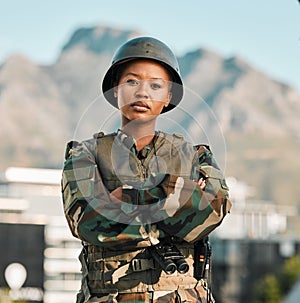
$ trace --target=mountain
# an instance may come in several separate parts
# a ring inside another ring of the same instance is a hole
[[[185,86],[185,96],[178,109],[162,115],[158,125],[168,131],[180,132],[196,143],[209,143],[226,175],[235,177],[246,182],[255,188],[255,198],[272,201],[279,204],[297,204],[300,199],[300,188],[297,184],[300,176],[300,164],[298,158],[300,146],[300,101],[300,93],[288,85],[278,82],[268,75],[254,68],[244,60],[237,56],[226,58],[207,49],[199,48],[191,51],[178,58]],[[101,81],[114,52],[119,45],[129,39],[141,35],[137,32],[120,30],[107,27],[99,26],[88,28],[81,28],[74,32],[61,51],[59,58],[52,65],[40,66],[21,55],[13,55],[0,66],[0,117],[1,121],[0,138],[1,142],[0,153],[2,170],[9,166],[27,166],[60,168],[62,165],[65,145],[68,140],[89,138],[94,133],[100,130],[107,132],[114,130],[119,126],[118,111],[106,102],[101,94]]]

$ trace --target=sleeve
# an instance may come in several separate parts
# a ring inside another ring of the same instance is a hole
[[[144,231],[140,224],[136,220],[136,216],[132,213],[128,214],[121,209],[119,200],[111,195],[103,184],[92,150],[91,142],[86,142],[80,143],[73,141],[67,144],[65,160],[62,177],[62,195],[65,215],[71,231],[74,236],[84,241],[95,245],[115,247],[120,246],[124,250],[125,244],[131,247],[142,241],[147,241]]]
[[[205,146],[197,146],[197,159],[194,167],[197,173],[192,175],[205,178],[206,184],[204,191],[199,187],[196,180],[187,179],[180,176],[169,175],[161,184],[166,194],[166,198],[160,212],[160,216],[165,216],[158,224],[158,228],[170,236],[175,236],[189,242],[194,242],[202,238],[219,226],[226,215],[230,211],[231,205],[228,193],[229,190],[227,186],[223,175],[221,171],[218,167],[209,148]],[[162,211],[166,212],[163,215]]]

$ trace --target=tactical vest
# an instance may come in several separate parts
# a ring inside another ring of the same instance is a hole
[[[196,147],[185,141],[182,136],[165,134],[158,132],[153,147],[143,159],[138,159],[137,155],[127,137],[119,133],[104,136],[101,132],[93,139],[85,141],[81,143],[73,142],[68,143],[62,181],[62,190],[65,213],[73,235],[81,239],[86,239],[80,234],[79,229],[84,223],[88,223],[88,215],[82,223],[79,214],[83,205],[87,203],[95,197],[101,201],[103,191],[107,195],[118,187],[134,187],[139,194],[137,203],[152,204],[153,197],[157,197],[160,203],[162,193],[164,201],[172,207],[163,209],[165,217],[157,222],[157,226],[164,224],[160,234],[155,235],[162,243],[168,235],[173,235],[171,240],[184,255],[189,266],[189,270],[183,274],[176,271],[170,275],[166,274],[158,263],[153,257],[147,246],[155,244],[146,230],[147,239],[141,231],[143,224],[139,230],[141,237],[135,242],[126,237],[126,233],[121,234],[120,241],[113,242],[115,246],[85,244],[80,256],[83,274],[82,286],[77,302],[89,302],[90,296],[101,296],[101,294],[142,292],[151,291],[170,291],[193,288],[204,281],[199,278],[195,279],[193,270],[194,249],[192,242],[208,234],[221,223],[225,215],[229,212],[231,204],[228,198],[228,189],[223,176],[221,172],[213,162],[212,154],[207,147],[201,145]],[[188,211],[192,203],[192,198],[188,195],[195,190],[194,180],[198,180],[199,172],[206,178],[207,194],[202,201],[197,194],[192,214]],[[184,218],[174,211],[173,202],[187,202],[189,200]],[[161,210],[160,204],[155,204],[145,208],[153,210],[154,215]],[[115,223],[113,228],[118,228],[121,221],[110,219]],[[159,177],[169,174],[160,184]],[[87,226],[93,237],[93,226]],[[127,251],[120,243],[129,244]],[[172,224],[168,221],[171,217],[176,223]],[[182,191],[182,184],[186,185]],[[193,221],[193,226],[188,225]]]
[[[97,136],[95,155],[96,161],[104,184],[110,192],[125,183],[134,183],[136,187],[152,175],[158,174],[168,174],[180,176],[184,178],[191,178],[193,171],[193,166],[197,161],[197,154],[193,145],[185,141],[181,135],[175,134],[171,135],[163,132],[157,132],[153,148],[150,151],[146,158],[142,161],[137,158],[136,154],[130,150],[131,145],[124,140],[115,133],[107,135],[100,133]]]
[[[166,274],[150,255],[146,247],[130,251],[113,250],[89,244],[85,245],[80,257],[83,275],[82,289],[86,301],[91,296],[109,293],[125,293],[155,291],[168,291],[194,288],[198,282],[193,276],[193,263],[194,251],[193,244],[183,244],[178,243],[177,246],[185,257],[190,269],[185,275],[177,272],[170,275]],[[139,183],[144,183],[147,178],[158,173],[166,173],[191,178],[193,171],[193,166],[197,160],[196,149],[189,143],[185,142],[180,135],[170,135],[160,132],[156,136],[155,145],[144,160],[140,161],[130,149],[130,145],[123,141],[115,134],[105,135],[101,133],[97,134],[95,149],[95,156],[102,180],[108,190],[112,191],[125,183],[133,184],[137,187]]]

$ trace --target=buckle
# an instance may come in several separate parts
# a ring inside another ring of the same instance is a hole
[[[144,270],[141,268],[143,268],[142,263],[142,259],[132,259],[131,264],[132,262],[132,267],[133,271],[140,271]]]
[[[154,269],[155,268],[154,264],[154,260],[152,259],[133,259],[131,260],[132,270],[135,271],[142,271],[150,269]]]

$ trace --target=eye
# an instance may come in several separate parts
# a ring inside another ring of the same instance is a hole
[[[128,79],[127,78],[126,83],[132,86],[134,86],[138,85],[138,81],[134,79]]]
[[[151,83],[151,88],[154,89],[160,89],[161,88],[161,84],[157,83],[153,82],[155,83]]]

